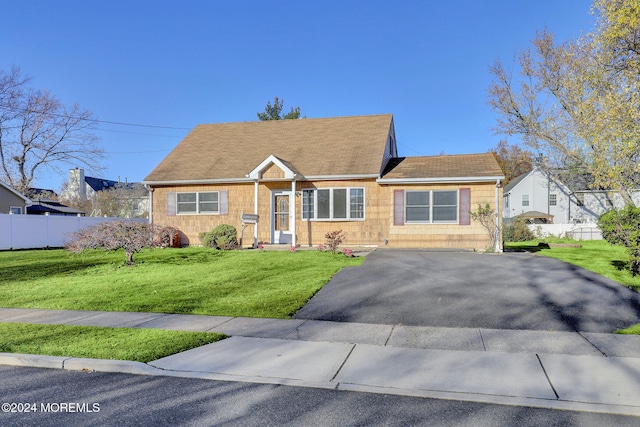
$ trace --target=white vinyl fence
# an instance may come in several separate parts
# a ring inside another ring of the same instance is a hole
[[[70,234],[83,228],[103,222],[122,220],[122,218],[92,217],[63,216],[49,215],[22,215],[0,214],[0,250],[21,249],[52,248],[63,247]],[[132,221],[148,221],[144,219],[135,219]]]
[[[529,224],[528,227],[536,236],[542,238],[551,236],[572,238],[576,240],[602,240],[602,234],[596,223],[583,223],[581,224]]]

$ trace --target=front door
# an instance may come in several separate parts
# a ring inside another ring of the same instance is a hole
[[[276,244],[283,244],[292,242],[290,203],[291,192],[285,191],[274,191],[272,199],[272,222],[271,226],[272,230],[272,242]]]

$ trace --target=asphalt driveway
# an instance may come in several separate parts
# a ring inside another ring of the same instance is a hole
[[[368,255],[363,265],[342,270],[297,313],[294,318],[366,323],[426,326],[601,332],[608,333],[640,322],[640,294],[610,280],[581,268],[553,259],[526,253],[487,254],[450,252],[379,250]]]

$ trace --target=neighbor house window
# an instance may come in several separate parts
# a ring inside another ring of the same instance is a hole
[[[308,219],[345,220],[364,219],[364,188],[329,188],[331,189],[302,190],[302,219]]]
[[[522,197],[522,206],[529,206],[529,195],[527,194],[523,194]]]
[[[11,206],[9,212],[11,214],[19,215],[22,214],[22,209],[21,207]]]
[[[176,193],[176,200],[177,214],[214,214],[219,213],[219,192],[193,192],[189,193]]]
[[[453,223],[458,221],[458,191],[406,191],[405,208],[405,221],[408,223]]]
[[[557,206],[557,194],[550,194],[549,197],[549,205],[552,206]]]

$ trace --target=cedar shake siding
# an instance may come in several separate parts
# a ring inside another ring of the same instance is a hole
[[[308,245],[324,243],[326,233],[342,229],[345,236],[344,245],[365,245],[394,247],[486,249],[490,239],[480,224],[470,220],[469,211],[489,203],[495,210],[496,200],[502,200],[499,182],[504,176],[492,154],[398,158],[392,115],[199,125],[144,179],[151,189],[153,223],[174,226],[181,230],[185,243],[201,244],[198,235],[223,223],[234,225],[242,235],[244,247],[260,243],[278,243]],[[258,224],[246,224],[242,233],[242,213],[259,215]]]

